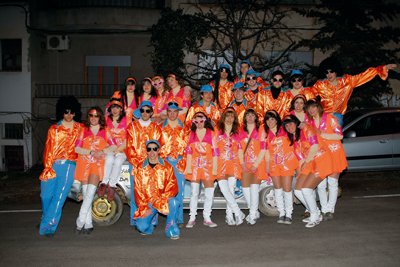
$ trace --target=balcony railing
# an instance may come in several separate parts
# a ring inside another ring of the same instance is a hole
[[[36,0],[38,9],[70,8],[91,7],[129,7],[144,8],[157,9],[161,9],[165,7],[165,0]]]
[[[87,97],[94,98],[111,97],[115,91],[122,90],[124,86],[123,84],[37,84],[35,92],[35,97],[59,97],[65,95],[73,95],[77,97]]]

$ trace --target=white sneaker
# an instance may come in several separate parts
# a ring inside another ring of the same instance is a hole
[[[319,224],[321,222],[317,219],[316,221],[310,221],[304,226],[307,228],[312,228]]]
[[[210,220],[211,221],[208,221],[204,220],[203,223],[203,225],[207,226],[212,228],[217,227],[217,224],[216,224]]]
[[[193,228],[193,227],[195,224],[195,220],[191,221],[189,220],[187,224],[186,223],[186,228]]]

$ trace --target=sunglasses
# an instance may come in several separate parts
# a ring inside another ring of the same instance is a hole
[[[69,114],[73,115],[76,114],[72,112],[72,111],[68,109],[64,111],[65,116],[66,115]]]
[[[221,72],[229,73],[230,70],[226,68],[221,68],[220,71]]]
[[[335,71],[331,70],[327,70],[325,73],[326,75],[330,73],[335,73]]]
[[[273,78],[272,81],[275,82],[283,82],[284,80],[283,79],[279,79]]]
[[[292,80],[293,84],[295,82],[301,82],[302,80],[302,78],[293,78]]]
[[[146,113],[144,112],[148,113],[150,113],[153,112],[149,109],[140,109],[140,113]]]
[[[246,80],[248,81],[252,80],[256,80],[258,78],[254,76],[252,77],[247,77]]]
[[[162,80],[161,79],[158,83],[152,82],[153,86],[157,86],[163,84],[164,81]]]
[[[150,152],[152,150],[156,152],[158,151],[158,147],[154,147],[150,148],[146,148],[147,152]]]
[[[177,102],[169,102],[168,105],[168,107],[173,106],[179,106]]]
[[[94,114],[90,114],[87,116],[92,117],[99,118],[100,116],[101,115]]]
[[[203,123],[207,120],[206,119],[205,117],[201,117],[203,118],[199,121],[197,121],[194,117],[192,120],[193,123],[198,124]]]

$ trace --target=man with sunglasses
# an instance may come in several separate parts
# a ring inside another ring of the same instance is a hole
[[[192,124],[192,120],[194,115],[199,112],[202,112],[208,116],[211,120],[213,127],[215,127],[219,120],[221,111],[219,106],[215,103],[212,101],[213,97],[213,88],[208,84],[202,87],[200,91],[201,97],[202,99],[196,103],[191,107],[190,108],[187,115],[185,123],[188,127],[189,129]]]
[[[246,83],[248,86],[246,89],[245,94],[245,98],[254,105],[256,106],[257,104],[257,97],[259,92],[264,89],[267,84],[258,82],[258,78],[260,77],[260,73],[258,73],[252,69],[250,69],[250,70],[246,72],[246,76],[245,77]]]
[[[246,74],[249,70],[253,70],[252,69],[250,62],[247,60],[243,60],[240,65],[240,69],[241,75],[234,80],[234,84],[241,83],[245,84],[246,86]],[[264,82],[264,80],[260,77],[262,76],[258,76],[257,79],[257,83],[261,85],[262,85],[263,88],[268,87],[270,84]]]
[[[41,220],[39,233],[49,237],[54,235],[60,220],[63,206],[73,183],[75,174],[77,155],[75,151],[75,144],[79,133],[83,125],[72,120],[80,108],[80,105],[74,97],[74,101],[69,100],[64,102],[56,108],[63,110],[63,117],[59,122],[51,126],[48,132],[43,158],[45,168],[40,176],[41,184],[41,198],[43,215]],[[61,113],[57,111],[57,114]]]
[[[158,218],[158,212],[167,216],[165,232],[166,236],[174,240],[179,239],[180,231],[177,224],[178,206],[178,201],[175,197],[179,190],[173,167],[159,156],[160,152],[160,143],[156,140],[149,140],[145,143],[146,147],[147,158],[139,162],[137,166],[133,171],[135,177],[134,184],[134,197],[138,207],[134,214],[133,220],[136,220],[136,226],[139,232],[143,235],[147,235],[152,234]]]
[[[303,87],[304,79],[303,73],[299,70],[293,70],[290,77],[290,82],[293,88],[288,90],[293,96],[294,97],[299,94],[305,95],[307,100],[310,99],[314,98],[315,96],[314,92],[309,88],[307,87],[305,88]]]
[[[272,73],[272,85],[266,88],[259,92],[257,99],[257,103],[256,108],[257,112],[263,116],[267,110],[276,110],[281,118],[285,117],[285,115],[289,114],[289,111],[293,97],[294,96],[290,93],[283,87],[284,83],[284,75],[282,71],[279,70]]]
[[[338,120],[342,128],[343,126],[343,116],[347,110],[347,104],[354,88],[362,85],[370,81],[378,75],[384,80],[386,80],[388,76],[388,71],[397,67],[397,64],[390,64],[369,69],[362,73],[357,75],[343,75],[343,71],[341,63],[334,57],[330,57],[322,61],[318,69],[318,75],[320,80],[312,87],[316,94],[321,96],[321,103],[324,108],[324,112],[333,114]]]
[[[176,197],[179,204],[177,223],[179,227],[183,227],[184,220],[183,215],[183,197],[185,181],[184,174],[186,167],[186,158],[185,149],[188,142],[190,129],[178,118],[180,109],[182,110],[176,102],[169,102],[167,105],[167,118],[161,127],[164,144],[161,149],[162,154],[166,161],[172,165],[179,187],[179,192]]]
[[[145,145],[148,140],[158,140],[159,144],[163,144],[162,137],[161,128],[156,122],[152,122],[150,119],[153,114],[153,104],[149,101],[143,101],[140,105],[140,107],[133,112],[133,116],[139,119],[129,124],[127,128],[126,147],[126,154],[129,164],[131,191],[131,225],[135,225],[134,217],[133,216],[137,208],[135,203],[134,192],[134,170],[132,170],[138,166],[139,162],[143,161],[147,157],[146,150],[146,145]]]

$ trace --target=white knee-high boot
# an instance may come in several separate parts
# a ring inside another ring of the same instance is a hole
[[[301,190],[294,190],[295,195],[298,200],[303,204],[307,211],[308,210],[309,210],[307,203],[306,203]]]
[[[328,177],[321,181],[320,183],[317,187],[317,189],[319,197],[321,207],[321,211],[324,213],[328,212],[327,194],[327,190],[326,192],[327,186],[327,181]]]
[[[232,196],[234,196],[236,181],[235,177],[228,177],[227,181],[229,190],[231,192]],[[228,217],[234,218],[233,217],[232,211],[233,212],[231,208],[227,202],[226,215]]]
[[[214,196],[214,189],[213,187],[211,188],[205,188],[205,196],[203,213],[203,217],[204,219],[203,224],[210,227],[215,227],[218,225],[211,221],[211,215],[213,202]]]
[[[85,225],[88,211],[91,211],[91,207],[93,198],[93,196],[91,197],[87,194],[89,194],[89,188],[93,188],[88,186],[90,186],[89,184],[87,185],[83,185],[82,188],[82,193],[84,197],[83,200],[79,214],[79,215],[76,221],[77,227],[78,228],[80,229]],[[93,185],[96,190],[96,188],[93,184],[92,187]]]
[[[338,179],[333,178],[331,177],[327,177],[329,178],[327,184],[328,182],[329,189],[329,193],[328,204],[327,206],[328,212],[334,213],[337,200],[338,192]]]
[[[290,192],[283,192],[284,200],[285,214],[285,218],[292,218],[293,206],[293,196],[292,191],[288,191]]]
[[[283,189],[281,188],[279,189],[274,189],[276,205],[277,205],[277,210],[279,213],[279,219],[280,219],[285,216],[284,204],[283,195]]]
[[[197,213],[198,201],[199,191],[200,187],[200,183],[196,183],[192,182],[191,184],[191,188],[190,207],[190,214],[189,212],[190,217],[189,222],[192,221],[194,222],[196,218]]]
[[[301,190],[303,194],[304,199],[307,204],[308,208],[309,206],[310,217],[309,221],[306,226],[307,228],[311,228],[319,224],[322,219],[322,217],[319,210],[315,199],[313,195],[313,189],[309,188],[302,188]]]
[[[249,215],[246,219],[248,224],[253,225],[255,224],[257,219],[259,219],[260,215],[258,210],[259,200],[259,189],[260,185],[256,184],[251,184],[250,187],[250,208]]]
[[[85,228],[88,229],[93,228],[92,213],[92,203],[91,201],[87,214],[85,222]],[[88,183],[87,194],[87,198],[92,199],[93,202],[93,198],[96,192],[97,188],[95,185],[89,184]]]
[[[247,204],[247,205],[250,210],[250,194],[251,196],[250,191],[250,187],[242,187],[242,192]]]
[[[221,179],[223,180],[218,181],[219,187],[226,200],[227,207],[226,214],[225,222],[229,225],[236,225],[236,223],[233,217],[232,210],[237,209],[238,207],[236,208],[237,204],[234,197],[230,191],[228,182],[229,181]],[[229,212],[228,210],[229,208]]]

